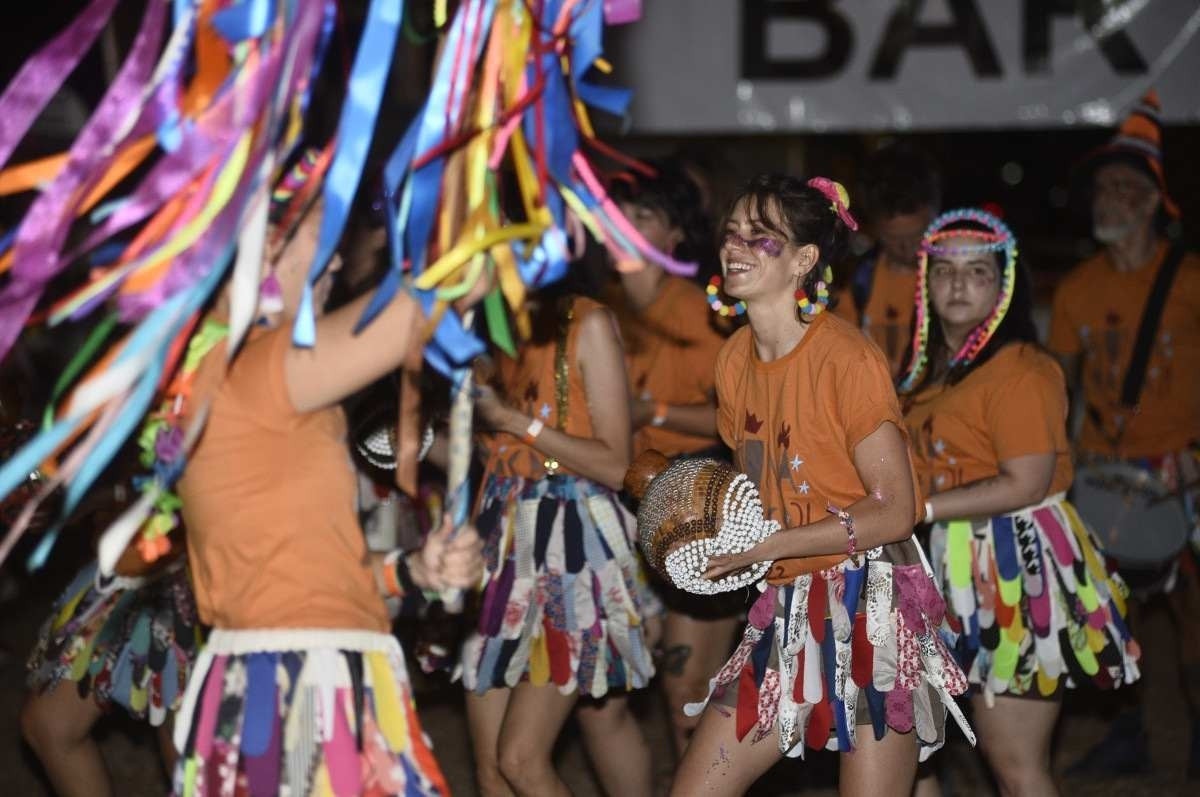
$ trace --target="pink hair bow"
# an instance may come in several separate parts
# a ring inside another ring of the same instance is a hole
[[[844,186],[838,182],[824,177],[814,177],[809,180],[807,185],[819,191],[831,201],[831,210],[836,213],[848,228],[855,231],[858,229],[858,224],[849,211],[849,196]]]

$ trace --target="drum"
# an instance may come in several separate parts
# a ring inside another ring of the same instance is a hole
[[[1080,515],[1094,532],[1109,556],[1116,560],[1121,569],[1152,570],[1169,566],[1187,543],[1190,525],[1181,497],[1152,473],[1131,463],[1113,462],[1092,465],[1078,469],[1074,486],[1074,503]]]

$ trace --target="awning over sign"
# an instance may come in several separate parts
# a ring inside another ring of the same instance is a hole
[[[1148,87],[1158,88],[1167,122],[1200,122],[1200,3],[1184,0],[648,0],[640,23],[617,31],[614,40],[620,82],[635,89],[632,111],[633,130],[645,133],[689,133],[948,129],[1113,125]]]

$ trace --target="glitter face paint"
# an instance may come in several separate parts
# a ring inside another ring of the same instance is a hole
[[[727,230],[723,237],[724,244],[731,246],[742,246],[761,255],[772,257],[777,257],[782,254],[784,244],[776,239],[764,236],[750,239],[745,239],[734,230]]]

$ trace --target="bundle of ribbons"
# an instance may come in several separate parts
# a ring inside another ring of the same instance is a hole
[[[0,544],[0,563],[9,555],[40,502],[58,488],[65,492],[61,515],[66,518],[168,387],[178,380],[193,334],[207,334],[199,316],[215,292],[229,285],[230,308],[226,350],[232,357],[255,316],[271,191],[304,139],[313,85],[340,15],[334,0],[150,0],[117,75],[66,153],[13,167],[7,163],[40,114],[109,23],[117,0],[93,0],[79,16],[30,58],[0,96],[0,195],[34,191],[28,212],[0,243],[0,359],[28,325],[101,318],[58,379],[40,432],[0,467],[0,500],[38,469],[45,479]],[[674,274],[690,274],[696,268],[655,251],[609,201],[591,158],[626,160],[596,139],[586,106],[623,115],[629,93],[594,83],[590,76],[610,69],[600,48],[604,25],[632,21],[641,14],[638,0],[461,0],[450,20],[444,0],[430,0],[441,34],[430,94],[385,165],[383,183],[391,263],[359,325],[364,327],[401,290],[415,294],[429,319],[425,359],[463,384],[467,364],[485,348],[473,325],[447,307],[486,274],[495,286],[482,303],[488,336],[510,353],[528,324],[522,312],[527,291],[560,278],[590,231],[626,269],[650,259]],[[297,346],[317,345],[311,285],[320,277],[339,242],[363,175],[405,11],[404,0],[370,0],[351,68],[323,192],[320,236],[292,335]],[[101,545],[101,568],[108,569],[168,493],[204,423],[203,407],[180,435],[172,461],[143,480],[139,498],[107,531]],[[53,525],[29,558],[31,568],[43,563],[59,530]],[[515,180],[520,207],[501,201],[505,179]],[[44,299],[53,281],[55,301]]]

